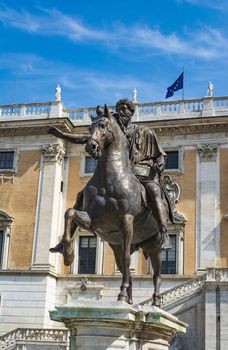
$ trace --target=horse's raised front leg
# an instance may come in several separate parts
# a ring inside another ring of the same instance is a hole
[[[120,301],[124,301],[129,302],[128,295],[131,282],[130,273],[130,254],[131,242],[133,234],[133,221],[134,217],[130,214],[126,214],[123,219],[122,226],[123,241],[122,258],[122,275],[123,273],[122,283],[120,288],[120,292],[118,296],[118,300]]]
[[[72,244],[73,241],[71,233],[72,225],[74,223],[78,226],[86,230],[90,231],[91,221],[91,220],[87,212],[75,210],[74,208],[69,208],[65,213],[65,227],[63,236],[62,241],[63,245],[63,249],[64,265],[67,266],[71,265],[74,259],[74,252]]]

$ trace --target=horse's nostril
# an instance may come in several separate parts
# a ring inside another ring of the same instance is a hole
[[[94,144],[93,143],[91,147],[93,151],[94,150],[96,149],[96,145]]]

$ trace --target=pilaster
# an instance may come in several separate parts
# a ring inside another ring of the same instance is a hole
[[[65,152],[63,145],[60,142],[43,147],[42,152],[40,171],[39,185],[37,202],[36,219],[33,247],[32,269],[54,269],[56,258],[55,254],[49,253],[49,248],[56,244],[59,228],[59,218],[64,213],[60,212],[62,196],[61,190],[62,170],[62,164]]]
[[[209,267],[219,267],[220,261],[220,227],[219,222],[220,198],[219,194],[220,190],[219,179],[219,166],[218,145],[214,144],[203,144],[198,146],[196,181],[197,185],[196,204],[197,202],[196,219],[196,235],[197,269],[200,270]]]

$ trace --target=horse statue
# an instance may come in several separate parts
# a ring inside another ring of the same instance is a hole
[[[73,208],[68,209],[65,214],[65,227],[62,241],[63,243],[63,253],[65,266],[73,262],[74,255],[72,244],[72,225],[76,225],[99,236],[109,244],[113,251],[118,269],[122,274],[122,282],[118,296],[118,300],[127,302],[132,305],[132,279],[130,271],[130,255],[140,247],[142,248],[146,258],[150,257],[151,262],[153,269],[153,281],[154,285],[153,304],[160,307],[160,297],[159,293],[161,280],[161,263],[160,259],[161,247],[161,238],[158,225],[153,215],[152,210],[146,202],[146,191],[144,187],[132,172],[132,167],[129,157],[128,142],[125,136],[113,115],[109,112],[106,106],[103,113],[99,113],[90,126],[90,135],[86,147],[86,151],[97,160],[98,158],[97,166],[94,174],[85,187],[83,191],[83,199],[82,210],[77,210]],[[48,131],[56,136],[61,137],[61,131],[52,128]]]

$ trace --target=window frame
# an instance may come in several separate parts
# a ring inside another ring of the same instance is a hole
[[[97,246],[97,241],[96,237],[88,235],[88,236],[79,235],[79,240],[78,259],[78,274],[95,274],[96,268],[96,264]],[[84,267],[85,271],[81,271],[79,270],[84,268],[83,267],[80,263],[80,258],[84,255],[82,250],[85,249],[86,249],[86,266]],[[83,237],[84,239],[85,237],[88,241],[88,245],[87,247],[83,247],[82,244]],[[92,262],[90,259],[90,249],[93,249],[95,252],[94,256],[92,258]],[[94,240],[96,243],[94,247],[91,246],[91,240]],[[91,264],[92,263],[94,259],[94,266],[90,267],[88,263],[89,263],[89,259]],[[94,270],[94,272],[88,272],[89,268],[90,270]]]
[[[162,274],[163,277],[168,276],[183,275],[184,271],[184,235],[185,225],[181,224],[169,224],[168,227],[168,234],[171,235],[176,235],[176,274]],[[148,272],[149,274],[153,274],[153,270],[152,268],[150,259],[148,257]]]
[[[85,172],[86,160],[86,158],[94,158],[92,157],[87,154],[83,154],[81,158],[80,167],[80,177],[89,177],[93,176],[94,173],[89,173]]]
[[[18,156],[19,152],[17,148],[0,148],[0,153],[8,152],[12,152],[14,153],[13,166],[12,168],[8,168],[4,169],[5,168],[0,168],[0,173],[17,173],[18,167]]]
[[[12,223],[14,218],[10,216],[6,213],[2,211],[0,211],[0,230],[3,231],[3,241],[2,254],[0,262],[0,270],[5,269],[7,269],[8,265],[9,246],[10,244],[11,229]]]
[[[175,237],[175,246],[176,244],[175,251],[175,273],[166,273],[168,272],[163,273],[161,272],[162,275],[176,275],[178,271],[178,267],[177,258],[178,258],[177,253],[177,243],[178,245],[177,238],[178,240],[177,234],[171,233],[169,233],[169,236],[171,236]],[[161,250],[167,254],[168,253],[169,253],[170,250]],[[162,269],[162,256],[161,258],[161,271]]]
[[[80,228],[78,228],[77,231],[76,237],[74,241],[74,249],[76,253],[76,258],[75,256],[74,262],[71,267],[71,270],[72,274],[79,275],[88,275],[86,274],[79,274],[79,245],[80,237],[87,236],[95,237],[93,234],[87,231]],[[95,273],[91,275],[102,275],[103,271],[103,262],[104,248],[104,244],[103,240],[99,237],[97,235],[96,240],[97,238],[96,246],[96,250],[95,269]]]
[[[184,150],[183,146],[178,146],[176,147],[164,147],[164,149],[166,153],[171,152],[178,152],[178,168],[174,169],[165,168],[164,172],[167,173],[183,173],[184,169],[183,168],[183,164]]]

